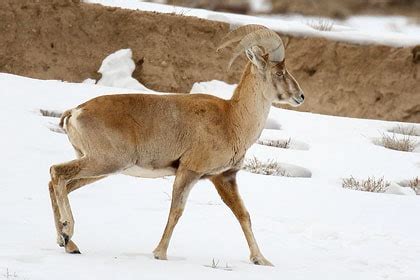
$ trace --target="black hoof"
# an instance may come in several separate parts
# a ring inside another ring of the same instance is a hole
[[[72,254],[80,254],[82,253],[78,250],[76,250],[68,253]]]

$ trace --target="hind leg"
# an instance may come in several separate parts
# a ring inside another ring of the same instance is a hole
[[[52,182],[50,180],[49,185],[49,191],[52,207],[54,219],[57,235],[57,243],[60,247],[64,247],[64,240],[63,240],[61,235],[62,229],[62,225],[60,222],[60,216],[58,207],[57,202],[56,196],[54,190]]]
[[[108,176],[98,176],[100,177],[88,178],[83,178],[70,181],[66,186],[66,187],[68,194],[84,186],[95,182],[107,177]]]
[[[76,253],[79,251],[76,245],[71,240],[74,230],[74,221],[68,197],[68,193],[73,190],[104,177],[108,174],[115,172],[119,170],[115,165],[110,165],[108,160],[99,162],[88,158],[82,158],[68,162],[52,166],[50,170],[51,176],[51,183],[53,191],[55,195],[56,203],[56,209],[58,209],[58,214],[54,216],[58,221],[56,227],[60,234],[67,253]],[[54,200],[52,199],[53,209],[56,214],[54,203]]]
[[[60,215],[58,207],[56,195],[53,187],[52,180],[49,183],[49,190],[51,201],[53,211],[54,219],[57,235],[57,244],[61,247],[65,247],[65,242],[62,236],[62,224],[60,221]],[[101,179],[107,177],[105,176],[94,178],[85,178],[73,180],[69,182],[66,186],[67,192],[69,193],[88,184],[95,182]],[[66,249],[69,253],[80,253],[76,245],[70,240]]]

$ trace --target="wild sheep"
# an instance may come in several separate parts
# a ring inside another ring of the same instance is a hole
[[[250,258],[253,263],[261,265],[272,265],[260,252],[252,231],[250,217],[239,194],[236,182],[236,175],[242,164],[246,150],[260,137],[272,103],[277,102],[298,106],[304,102],[304,95],[299,85],[286,68],[284,57],[284,47],[281,39],[276,33],[260,25],[246,25],[227,34],[220,48],[237,43],[231,63],[243,50],[249,60],[231,100],[225,100],[209,95],[166,95],[132,94],[110,95],[97,97],[63,113],[60,122],[76,152],[77,159],[50,167],[51,180],[49,186],[57,233],[57,242],[69,253],[80,253],[78,248],[72,240],[74,221],[68,198],[69,193],[83,186],[116,173],[142,177],[157,177],[175,175],[170,211],[166,227],[160,242],[154,251],[154,258],[163,260],[167,258],[167,250],[174,227],[181,216],[190,190],[198,180],[208,178],[213,182],[222,199],[233,212],[241,225],[250,249]]]

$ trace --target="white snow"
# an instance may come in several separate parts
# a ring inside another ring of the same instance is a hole
[[[101,79],[97,83],[98,85],[131,89],[137,90],[145,92],[150,92],[153,91],[147,88],[138,81],[132,77],[132,74],[135,69],[135,64],[132,58],[132,49],[121,49],[107,56],[103,61],[98,72],[102,74]]]
[[[272,8],[271,0],[250,0],[252,1],[248,1],[251,11],[255,13],[262,13],[270,11]]]
[[[380,32],[387,32],[400,33],[409,35],[420,36],[420,25],[415,23],[413,19],[401,16],[352,16],[341,23],[344,25],[357,29],[363,29],[369,32],[374,32],[377,34]]]
[[[414,20],[403,16],[378,16],[368,15],[352,16],[344,20],[339,20],[322,17],[306,16],[293,14],[291,15],[275,15],[261,16],[270,19],[278,19],[290,22],[309,25],[310,26],[317,26],[327,24],[331,26],[333,32],[356,32],[361,31],[372,34],[376,37],[382,38],[390,38],[393,36],[398,36],[394,39],[397,40],[400,35],[412,37],[413,39],[420,38],[420,25],[415,23]],[[419,42],[414,41],[413,44],[417,44]]]
[[[281,130],[265,129],[261,137],[265,139],[291,139],[307,145],[307,150],[273,148],[257,144],[252,146],[247,156],[275,160],[289,164],[290,171],[307,170],[312,174],[309,178],[264,176],[241,171],[237,177],[244,201],[251,215],[255,234],[262,251],[276,267],[257,267],[248,262],[248,249],[240,227],[234,217],[223,204],[209,181],[200,181],[192,191],[184,214],[175,231],[168,251],[169,261],[154,261],[151,253],[161,237],[168,213],[173,177],[158,179],[142,179],[119,175],[110,177],[72,193],[70,197],[76,223],[74,239],[83,255],[69,255],[55,244],[55,232],[47,184],[50,165],[75,158],[74,153],[65,135],[52,132],[48,127],[49,123],[57,123],[59,119],[40,116],[38,109],[63,111],[100,94],[134,91],[95,85],[36,80],[7,74],[0,74],[1,97],[0,110],[0,153],[2,157],[0,164],[0,279],[204,279],[306,279],[374,280],[378,279],[409,280],[420,279],[419,261],[420,257],[420,196],[369,193],[347,190],[341,188],[341,178],[352,175],[357,178],[382,177],[395,183],[418,176],[420,172],[420,154],[390,150],[372,143],[373,138],[401,123],[335,117],[277,109],[273,108],[269,116],[281,123]],[[220,84],[214,89],[227,97],[233,88]],[[213,258],[220,268],[228,266],[228,270],[211,268]]]
[[[273,30],[283,33],[298,36],[323,37],[333,40],[349,42],[360,44],[380,44],[398,47],[405,46],[412,46],[420,44],[419,26],[402,17],[355,17],[343,23],[337,22],[332,31],[320,31],[311,27],[310,21],[311,17],[307,17],[307,20],[290,20],[294,17],[270,16],[253,16],[211,11],[200,9],[188,8],[162,4],[143,2],[135,0],[83,0],[87,3],[96,3],[108,6],[147,11],[178,14],[188,16],[193,16],[205,19],[226,22],[230,24],[233,28],[239,25],[252,24],[262,24]],[[395,23],[396,28],[382,28],[389,23]],[[300,15],[296,18],[302,18]]]
[[[231,98],[233,92],[237,85],[233,84],[228,84],[222,81],[214,80],[206,82],[198,82],[194,83],[191,90],[190,89],[190,93],[194,94],[199,93],[211,94],[220,98],[227,100]],[[219,90],[222,89],[224,90]]]
[[[88,78],[84,80],[83,79],[82,83],[87,84],[96,84],[97,81],[94,79]]]
[[[399,184],[392,182],[386,191],[386,193],[390,194],[405,195],[416,195],[415,191],[411,188],[405,187],[403,187]]]

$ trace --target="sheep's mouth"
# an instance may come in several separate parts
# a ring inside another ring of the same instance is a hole
[[[294,104],[291,105],[295,106],[299,106],[303,104],[304,102],[304,100],[302,99],[298,99],[294,97],[290,98],[293,100]]]

